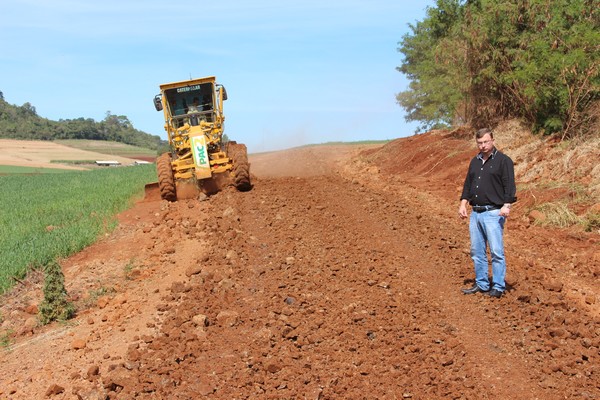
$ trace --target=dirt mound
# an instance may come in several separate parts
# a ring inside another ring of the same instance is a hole
[[[63,263],[68,291],[80,309],[77,318],[64,325],[36,326],[34,315],[41,296],[40,279],[25,282],[3,299],[4,332],[11,332],[12,345],[1,354],[0,397],[14,399],[44,398],[67,399],[311,398],[318,399],[358,398],[375,399],[496,398],[527,399],[600,398],[600,257],[598,233],[544,228],[529,223],[528,208],[517,205],[507,225],[508,288],[503,299],[462,295],[459,288],[473,284],[467,225],[457,217],[458,199],[468,161],[476,150],[468,133],[439,131],[368,147],[313,147],[250,156],[254,188],[246,193],[229,188],[203,201],[142,201],[122,215],[117,231]],[[499,146],[512,152],[529,145],[530,138],[508,130],[497,137]],[[524,151],[518,164],[529,162]]]

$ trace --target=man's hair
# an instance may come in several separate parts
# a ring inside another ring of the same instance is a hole
[[[484,135],[489,134],[492,140],[494,138],[493,133],[493,131],[489,128],[482,128],[482,129],[477,130],[475,135],[476,139],[479,139],[483,137]]]

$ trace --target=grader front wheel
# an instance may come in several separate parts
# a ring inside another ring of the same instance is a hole
[[[157,169],[158,181],[161,198],[168,201],[173,202],[177,200],[176,189],[172,168],[171,163],[171,157],[169,153],[164,153],[160,156],[159,156],[156,162]]]

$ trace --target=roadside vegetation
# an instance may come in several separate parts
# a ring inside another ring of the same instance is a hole
[[[410,79],[409,89],[397,95],[397,101],[407,112],[407,120],[421,122],[421,131],[467,124],[475,128],[494,127],[502,120],[518,118],[534,132],[557,137],[562,140],[591,135],[598,130],[600,117],[600,11],[598,0],[556,0],[494,1],[436,0],[436,7],[428,8],[426,17],[410,27],[412,32],[403,37],[398,50],[405,56],[402,65],[396,68]]]
[[[75,253],[96,241],[99,236],[114,229],[116,225],[115,215],[128,208],[136,198],[141,198],[145,184],[155,180],[156,172],[154,164],[73,172],[59,174],[23,175],[0,176],[0,255],[0,293],[4,293],[19,280],[24,278],[29,270],[43,268],[55,261]]]
[[[40,305],[39,309],[40,317],[40,322],[44,325],[53,321],[65,321],[71,318],[75,315],[75,306],[68,298],[68,294],[65,287],[64,276],[60,264],[56,261],[52,261],[44,267],[44,285],[43,289],[44,295],[44,299]]]
[[[541,219],[535,221],[536,224],[543,226],[549,226],[561,228],[567,228],[576,225],[580,225],[585,232],[596,232],[600,233],[600,214],[592,210],[581,216],[578,216],[575,212],[571,210],[570,206],[573,202],[559,199],[555,201],[542,203],[538,206],[534,207],[533,209],[542,213],[544,217]]]
[[[46,168],[32,167],[18,166],[4,165],[0,165],[0,176],[4,175],[23,174],[42,174],[61,173],[65,173],[70,172],[69,170],[57,168]]]

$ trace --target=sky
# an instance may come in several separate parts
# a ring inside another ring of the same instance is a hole
[[[135,128],[166,139],[163,114],[155,110],[152,102],[160,84],[213,75],[227,89],[228,99],[224,104],[225,132],[230,139],[246,144],[250,153],[283,149],[309,144],[332,142],[394,139],[413,135],[418,124],[405,122],[405,111],[396,103],[396,94],[407,89],[409,80],[396,69],[402,62],[402,54],[397,50],[404,35],[410,32],[409,25],[425,18],[426,7],[435,7],[435,0],[400,1],[396,0],[221,0],[217,1],[159,0],[5,0],[0,8],[0,90],[8,103],[20,106],[29,101],[40,116],[52,120],[86,118],[102,121],[108,113],[127,116]]]

